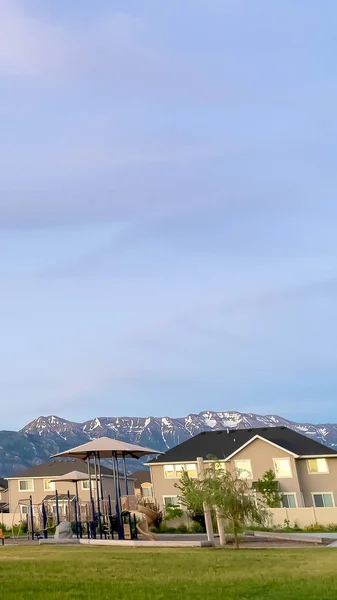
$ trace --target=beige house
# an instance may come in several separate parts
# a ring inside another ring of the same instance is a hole
[[[72,458],[56,459],[31,468],[8,479],[8,497],[10,513],[19,513],[23,518],[29,511],[30,496],[34,505],[40,505],[42,501],[49,502],[53,509],[56,505],[55,490],[57,490],[59,498],[59,511],[62,516],[68,502],[68,491],[73,499],[76,492],[75,483],[63,481],[53,481],[73,471],[82,472],[84,477],[88,475],[88,468],[86,462]],[[103,491],[105,499],[110,495],[111,500],[115,501],[115,483],[110,469],[102,465],[101,470]],[[90,501],[90,495],[89,478],[78,482],[78,489],[79,501],[84,503]],[[92,493],[94,500],[96,487],[94,470],[91,466],[92,486]],[[128,478],[129,495],[134,493],[134,481],[132,477]],[[120,475],[121,494],[125,494],[125,481],[124,476]]]
[[[331,448],[324,445],[286,427],[263,428],[204,432],[177,446],[149,462],[154,496],[157,503],[163,510],[167,504],[179,504],[176,485],[184,469],[192,477],[197,477],[196,458],[200,457],[209,462],[220,462],[226,470],[238,473],[252,484],[263,476],[270,469],[274,471],[282,498],[281,506],[285,508],[297,508],[304,507],[329,508],[337,506],[337,452]]]
[[[3,479],[0,478],[0,513],[9,511],[8,510],[8,484],[7,480]],[[1,518],[0,521],[1,523]]]

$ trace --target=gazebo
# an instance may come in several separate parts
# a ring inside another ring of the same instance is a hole
[[[124,539],[124,535],[121,516],[121,491],[119,465],[119,460],[122,460],[123,466],[123,475],[125,479],[125,484],[126,496],[129,492],[126,465],[126,458],[132,458],[137,459],[152,454],[162,454],[157,450],[152,449],[106,437],[100,437],[89,442],[63,452],[56,454],[51,458],[56,458],[69,457],[81,459],[87,462],[89,483],[90,499],[93,506],[92,489],[92,482],[91,461],[93,461],[93,468],[96,487],[96,492],[98,515],[100,526],[100,533],[102,537],[101,518],[101,503],[104,499],[104,492],[101,471],[101,459],[112,459],[112,473],[114,481],[114,485],[116,501],[116,514],[118,526],[118,535],[120,539]],[[68,474],[69,478],[63,476],[63,481],[76,481],[76,479],[70,479],[70,474]]]

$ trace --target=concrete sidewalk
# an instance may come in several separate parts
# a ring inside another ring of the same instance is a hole
[[[328,532],[320,533],[312,532],[304,533],[306,532],[295,533],[261,532],[256,531],[252,533],[256,537],[279,540],[285,540],[290,541],[307,543],[324,544],[326,545],[333,542],[337,541],[337,533],[332,532]]]

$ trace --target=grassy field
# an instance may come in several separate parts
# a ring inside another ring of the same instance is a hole
[[[171,600],[221,598],[228,600],[266,599],[271,600],[335,600],[337,596],[337,550],[317,548],[309,549],[253,550],[185,549],[124,549],[65,547],[0,547],[0,599],[50,598],[54,600],[61,599],[82,598],[143,600],[150,598]]]

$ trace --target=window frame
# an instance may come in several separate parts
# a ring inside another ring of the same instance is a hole
[[[176,463],[178,464],[174,465],[174,478],[179,479],[180,479],[183,473],[186,469],[185,468],[185,464],[180,463]],[[177,467],[182,468],[177,471]]]
[[[253,474],[252,463],[251,459],[236,459],[238,460],[234,460],[234,464],[235,470],[238,474],[238,476],[240,479],[247,480],[252,480],[254,479]],[[249,463],[250,467],[250,476],[246,477],[241,477],[237,465],[238,462],[242,462]]]
[[[165,499],[170,498],[177,498],[178,500],[178,495],[174,495],[174,494],[172,495],[164,495],[162,496],[163,500],[163,504],[164,510],[167,506],[165,502]],[[172,506],[177,506],[175,507],[181,508],[181,505],[178,501],[177,504],[172,504]],[[170,504],[169,502],[168,504]]]
[[[197,463],[186,463],[185,468],[186,471],[190,478],[198,478],[198,476]],[[195,473],[195,475],[190,475],[190,471],[191,472],[194,471]],[[189,468],[189,467],[194,467],[190,469]]]
[[[18,479],[18,489],[20,493],[34,492],[35,490],[35,486],[34,479],[32,478],[26,478],[28,479],[20,478],[22,479]],[[33,487],[22,490],[20,487],[20,483],[24,481],[33,483],[32,484],[32,486]]]
[[[315,492],[311,492],[312,499],[314,508],[335,508],[335,502],[334,493],[331,491],[319,491]],[[330,495],[332,500],[332,506],[324,506],[322,507],[316,506],[314,497],[316,496],[319,495],[323,497],[325,495]]]
[[[152,498],[154,497],[153,492],[153,484],[149,482],[143,482],[140,487],[141,495],[141,497],[146,498]],[[147,494],[144,494],[143,492],[144,490],[147,490],[151,493]]]
[[[164,477],[165,479],[169,479],[171,480],[175,478],[175,465],[173,464],[165,464],[163,465]],[[167,472],[172,473],[172,475],[171,476],[167,476]],[[172,467],[172,471],[171,469],[167,469],[167,467]]]
[[[44,479],[43,481],[44,487],[44,491],[55,491],[55,482],[50,480],[51,479]],[[50,482],[48,483],[52,484],[52,487],[48,487],[46,486],[46,482]]]
[[[277,458],[273,458],[273,463],[275,475],[276,479],[288,479],[293,478],[293,470],[291,461],[290,457],[275,457]],[[276,461],[288,461],[288,462],[290,469],[290,475],[279,475],[277,472],[276,465]]]
[[[318,457],[316,458],[310,458],[306,459],[307,469],[309,475],[326,475],[330,473],[329,468],[328,462],[326,458],[324,457]],[[325,471],[315,471],[317,472],[310,471],[309,466],[309,462],[314,460],[316,461],[320,460],[324,460],[326,465],[327,470]]]
[[[81,487],[82,491],[90,491],[90,488],[89,479],[85,479],[87,480],[81,480]],[[96,488],[96,483],[95,479],[92,478],[91,481],[91,491],[94,491]],[[84,484],[87,483],[88,485],[88,487],[85,487]]]
[[[30,506],[26,504],[20,504],[20,515],[23,516],[27,516],[29,513]],[[24,509],[23,508],[27,510],[25,511],[21,510]]]
[[[295,499],[295,506],[293,507],[288,506],[288,507],[283,506],[282,503],[283,498],[281,498],[280,504],[280,508],[290,509],[294,508],[298,508],[297,493],[295,492],[284,492],[286,493],[282,493],[281,496],[293,496]]]

